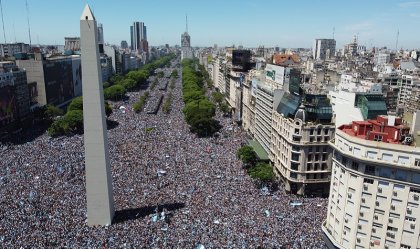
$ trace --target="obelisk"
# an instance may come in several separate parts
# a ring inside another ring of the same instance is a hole
[[[110,225],[114,214],[114,206],[112,180],[110,169],[108,145],[106,120],[105,115],[104,100],[98,43],[97,23],[90,8],[87,4],[80,19],[81,60],[82,71],[83,101],[84,135],[85,159],[86,181],[87,217],[89,226],[100,225]]]

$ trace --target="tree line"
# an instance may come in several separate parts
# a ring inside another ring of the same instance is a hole
[[[131,71],[124,75],[115,75],[110,78],[110,80],[104,83],[104,99],[106,100],[117,101],[123,99],[128,91],[132,91],[137,89],[142,85],[146,84],[150,75],[154,74],[155,70],[168,65],[176,56],[174,53],[155,60],[142,66],[140,69]],[[68,135],[74,133],[83,133],[83,101],[82,97],[77,97],[72,100],[67,109],[66,113],[60,109],[53,106],[47,106],[45,112],[46,117],[52,122],[48,130],[48,134],[53,137],[57,136]],[[112,109],[108,102],[105,102],[105,110],[108,118],[112,114]]]
[[[186,122],[190,125],[190,131],[196,134],[200,137],[204,137],[211,136],[215,133],[220,130],[221,127],[218,121],[214,119],[215,113],[215,106],[208,98],[205,94],[206,90],[204,84],[204,78],[201,70],[198,70],[198,60],[184,59],[182,62],[182,82],[183,100],[185,104],[183,111]]]

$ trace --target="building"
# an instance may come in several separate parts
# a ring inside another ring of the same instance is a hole
[[[257,89],[258,81],[263,79],[261,76],[261,71],[254,70],[250,70],[246,76],[246,79],[243,85],[243,89],[242,110],[243,110],[242,119],[243,120],[242,125],[243,129],[250,135],[255,135],[255,108],[257,93],[256,94]]]
[[[122,42],[121,40],[121,49],[128,49],[128,45],[127,41],[123,40]]]
[[[333,163],[327,217],[322,226],[324,237],[329,248],[420,248],[419,232],[420,228],[418,221],[420,217],[420,148],[410,145],[412,140],[409,127],[402,125],[402,119],[390,116],[380,116],[375,119],[364,121],[355,121],[337,128],[334,140],[329,143],[333,149]]]
[[[29,118],[31,102],[27,80],[25,71],[17,67],[13,62],[6,61],[4,62],[0,62],[0,133],[13,130],[19,127]]]
[[[274,110],[272,116],[271,143],[269,156],[274,165],[275,170],[284,184],[285,190],[294,194],[303,195],[310,195],[314,194],[324,196],[328,195],[331,170],[331,150],[328,143],[334,136],[335,127],[332,123],[332,108],[326,95],[315,95],[307,94],[303,96],[296,95],[284,90],[275,90],[274,103]]]
[[[299,86],[301,81],[300,76],[300,71],[296,69],[269,64],[267,64],[264,72],[266,78],[262,81],[258,81],[256,89],[255,119],[255,137],[267,153],[270,151],[271,136],[272,116],[274,105],[273,107],[274,90],[279,89],[284,89],[289,90],[289,86],[298,86],[293,89],[291,89],[292,93],[299,92]],[[293,82],[293,84],[289,83]]]
[[[390,54],[388,52],[384,51],[377,51],[374,55],[374,65],[378,67],[378,66],[385,65],[389,63],[390,63]]]
[[[142,41],[147,41],[147,31],[146,27],[143,22],[133,22],[133,26],[130,26],[131,42],[131,50],[140,53],[144,52],[148,52],[144,46],[144,42]]]
[[[402,75],[401,81],[399,87],[400,91],[399,89],[398,105],[400,105],[406,107],[409,103],[410,98],[412,90],[416,85],[420,84],[420,78],[410,75]]]
[[[333,39],[315,39],[314,43],[313,44],[313,49],[312,54],[313,52],[313,58],[316,60],[322,60],[329,59],[335,56],[336,45],[336,41]]]
[[[188,23],[186,19],[186,29],[184,33],[182,34],[181,35],[181,60],[185,58],[189,58],[189,59],[193,58],[193,51],[191,47],[191,38],[189,34],[188,33]]]
[[[64,50],[67,51],[80,51],[80,37],[65,37],[65,43]]]
[[[21,43],[10,43],[8,44],[0,44],[0,56],[3,57],[8,57],[15,56],[15,54],[23,53],[27,53],[30,52],[30,46],[29,44]]]
[[[74,97],[82,95],[81,66],[80,55],[64,56],[59,56],[46,58],[41,54],[33,54],[31,59],[23,60],[17,60],[16,63],[19,67],[25,70],[27,75],[27,80],[30,82],[37,82],[37,90],[38,94],[37,101],[41,106],[48,104],[51,104],[60,107],[65,105],[71,101]]]
[[[333,113],[333,120],[337,128],[338,127],[344,124],[348,124],[354,120],[363,120],[372,119],[379,115],[387,115],[387,108],[385,100],[383,94],[363,93],[358,93],[342,91],[329,91],[329,97],[332,105]]]
[[[414,113],[419,110],[420,110],[420,82],[417,82],[412,88],[410,94],[409,100],[407,101],[406,112],[409,112]]]

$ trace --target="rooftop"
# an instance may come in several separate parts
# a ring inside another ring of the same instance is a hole
[[[413,138],[410,132],[410,128],[402,124],[402,120],[400,117],[379,115],[376,119],[371,119],[364,121],[353,121],[351,124],[339,126],[338,129],[342,131],[351,136],[366,140],[394,144],[409,145],[413,144]]]

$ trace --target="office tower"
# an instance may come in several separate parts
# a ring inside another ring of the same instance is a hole
[[[313,44],[313,58],[316,60],[323,60],[332,58],[335,54],[336,45],[336,41],[333,39],[315,39],[314,43]]]
[[[98,225],[107,225],[111,224],[114,213],[114,206],[112,180],[109,162],[109,156],[107,134],[107,128],[105,116],[103,91],[101,75],[100,56],[98,46],[98,39],[97,24],[94,16],[87,4],[80,19],[81,49],[82,57],[83,100],[84,136],[86,179],[87,217],[89,226]]]
[[[420,148],[413,143],[413,134],[418,132],[404,125],[401,119],[394,116],[379,116],[375,119],[364,121],[355,121],[337,128],[334,139],[329,142],[333,149],[333,159],[329,201],[326,221],[322,224],[323,236],[329,248],[419,248],[420,243],[419,236],[420,226],[418,222],[420,218]]]
[[[133,26],[130,26],[131,40],[131,50],[134,51],[141,52],[145,51],[145,48],[143,44],[147,41],[147,34],[146,27],[143,22],[135,22],[134,21]]]

